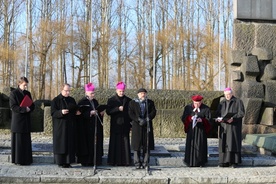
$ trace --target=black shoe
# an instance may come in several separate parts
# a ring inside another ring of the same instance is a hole
[[[73,167],[69,164],[66,164],[62,165],[62,168],[71,168]]]
[[[221,164],[219,164],[218,167],[229,167],[229,164],[223,163]]]
[[[236,168],[237,166],[237,164],[233,164],[232,163],[231,168]]]

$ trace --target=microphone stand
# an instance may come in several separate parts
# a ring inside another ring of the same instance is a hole
[[[97,174],[97,162],[96,164],[97,158],[97,133],[98,135],[97,126],[97,122],[98,124],[97,120],[97,118],[103,127],[103,124],[97,112],[93,102],[91,101],[93,100],[88,99],[88,100],[90,103],[92,107],[95,112],[95,118],[94,133],[94,153],[93,157],[94,155],[93,161],[94,159],[93,174],[93,175]],[[104,169],[107,170],[111,170],[109,169]]]
[[[149,134],[151,130],[150,129],[149,111],[148,105],[148,101],[147,97],[145,98],[146,104],[145,102],[146,108],[146,113],[147,129],[147,140],[146,145],[147,143],[146,147],[147,151],[146,149],[147,161],[146,170],[147,174],[151,175],[152,174],[150,170],[150,163],[149,165],[150,159],[150,153],[149,149],[150,151],[149,144]],[[160,169],[154,169],[157,170],[162,170]]]

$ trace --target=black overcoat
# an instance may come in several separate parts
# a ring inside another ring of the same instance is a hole
[[[125,134],[129,135],[130,130],[131,126],[130,121],[131,121],[128,114],[128,108],[129,102],[132,99],[126,96],[123,97],[123,101],[120,100],[118,95],[114,95],[114,96],[108,99],[106,112],[109,116],[110,114],[110,134],[114,134],[112,133],[119,134]],[[119,111],[119,106],[123,106],[123,111]]]
[[[140,146],[146,146],[147,136],[146,132],[147,128],[147,126],[140,126],[139,123],[138,118],[141,117],[141,111],[139,103],[137,100],[131,100],[129,104],[129,115],[132,120],[132,133],[131,146],[133,150],[137,151],[141,149],[142,147]],[[148,114],[150,130],[149,135],[149,146],[150,150],[154,150],[154,138],[152,120],[155,118],[156,114],[156,110],[155,105],[153,101],[149,99],[147,99],[147,108],[145,108],[145,111],[143,117],[147,117]]]
[[[74,146],[75,134],[74,132],[75,130],[76,113],[77,105],[73,97],[65,97],[60,94],[52,100],[51,105],[51,113],[53,121],[53,150],[54,154],[75,154]],[[62,109],[69,109],[69,113],[65,115],[62,114]]]
[[[244,106],[242,100],[239,99],[233,96],[232,97],[229,102],[229,107],[227,110],[227,103],[226,99],[222,100],[220,104],[219,105],[217,113],[217,117],[221,117],[225,116],[228,112],[235,113],[233,117],[233,121],[232,123],[228,123],[224,122],[219,124],[219,151],[221,152],[225,152],[225,148],[227,144],[228,151],[233,152],[240,152],[241,150],[242,138],[242,117],[243,119],[245,113]]]
[[[25,90],[22,91],[20,88],[18,88],[10,92],[10,102],[9,100],[11,111],[12,109],[11,128],[11,132],[18,133],[30,133],[31,131],[31,127],[30,112],[32,112],[33,111],[35,107],[34,103],[29,107],[31,111],[27,112],[27,111],[26,107],[20,107],[20,103],[21,103],[25,95],[28,95],[32,100],[31,94],[29,91]]]

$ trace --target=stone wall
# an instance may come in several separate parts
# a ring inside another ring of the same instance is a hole
[[[154,131],[155,137],[184,137],[183,125],[180,119],[185,105],[191,103],[191,96],[198,93],[204,96],[204,102],[211,107],[213,113],[214,113],[219,102],[220,97],[223,93],[216,91],[212,92],[208,91],[200,92],[192,91],[170,90],[148,90],[148,95],[150,99],[154,100],[156,107],[157,111],[157,115],[153,122],[154,124]],[[52,118],[50,112],[50,100],[37,100],[34,102],[36,106],[35,110],[32,114],[32,122],[33,132],[43,132],[44,134],[51,135],[52,133]],[[115,89],[103,90],[97,88],[95,97],[99,102],[101,104],[105,104],[108,98],[115,94]],[[72,89],[71,95],[78,101],[85,95],[83,89]],[[105,113],[104,120],[104,132],[105,136],[109,136],[109,116]],[[126,90],[126,95],[133,98],[137,97],[136,90]],[[0,128],[9,128],[10,124],[10,120],[8,117],[5,124],[0,124]],[[211,132],[210,137],[216,137],[217,129],[216,124],[214,124],[212,134]],[[8,94],[1,93],[0,97],[1,96],[8,97]],[[10,113],[10,110],[6,111]]]

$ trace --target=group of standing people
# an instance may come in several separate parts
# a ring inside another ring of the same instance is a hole
[[[53,120],[53,145],[54,159],[55,163],[61,167],[66,168],[71,167],[71,163],[79,163],[83,166],[93,166],[102,164],[103,148],[103,116],[105,112],[110,116],[110,134],[108,154],[108,164],[115,166],[128,166],[132,164],[131,155],[131,146],[134,151],[134,161],[138,169],[147,166],[148,160],[148,152],[146,143],[148,139],[153,149],[153,133],[152,120],[156,114],[156,110],[152,100],[146,99],[147,91],[142,87],[138,92],[138,98],[133,100],[125,95],[125,90],[126,86],[122,81],[116,84],[116,94],[109,98],[106,105],[99,105],[98,101],[94,98],[95,94],[95,88],[93,84],[89,83],[85,85],[85,96],[78,103],[69,95],[71,88],[69,84],[63,85],[60,94],[52,100],[51,108],[51,112]],[[149,140],[147,137],[147,125],[149,128]],[[131,144],[130,143],[130,131],[132,131]],[[139,154],[142,149],[142,155]],[[144,124],[140,124],[142,120]]]
[[[224,93],[224,99],[220,103],[217,109],[215,121],[218,125],[219,151],[219,167],[235,167],[242,162],[241,158],[242,136],[242,119],[245,113],[243,102],[239,99],[234,96],[231,88],[225,88]],[[202,167],[208,162],[207,155],[208,153],[207,136],[211,129],[211,122],[212,120],[210,108],[206,105],[202,103],[203,97],[200,95],[193,95],[192,98],[192,103],[185,106],[183,114],[181,119],[184,124],[184,130],[186,134],[187,132],[186,139],[185,154],[184,161],[188,166],[193,167]]]
[[[156,109],[153,101],[147,98],[147,90],[142,88],[137,91],[137,98],[132,99],[125,95],[125,90],[126,86],[122,81],[116,84],[116,94],[109,98],[106,105],[100,105],[95,98],[95,88],[93,84],[89,83],[85,85],[85,95],[77,104],[74,98],[70,96],[71,87],[68,83],[63,85],[60,94],[53,99],[51,103],[51,113],[53,120],[53,144],[54,162],[59,166],[65,168],[70,168],[72,163],[78,162],[83,166],[93,166],[102,164],[103,148],[103,116],[105,112],[110,116],[110,134],[108,154],[108,164],[115,166],[128,166],[132,164],[131,155],[131,148],[134,153],[134,164],[137,169],[144,168],[148,166],[150,150],[154,150],[154,138],[152,121],[156,115]],[[235,167],[241,163],[242,119],[245,113],[243,102],[234,96],[231,88],[225,88],[224,93],[225,99],[221,101],[218,107],[215,120],[219,125],[218,137],[219,139],[219,167]],[[33,161],[32,154],[30,113],[34,110],[35,106],[32,102],[32,97],[30,92],[26,90],[28,82],[27,77],[21,77],[18,83],[18,88],[12,91],[10,95],[10,107],[12,111],[11,132],[11,145],[12,163],[20,165],[30,165]],[[186,139],[185,155],[184,162],[191,167],[203,167],[207,162],[208,147],[207,144],[207,136],[211,128],[211,112],[209,107],[202,103],[203,97],[195,94],[192,98],[192,103],[185,106],[181,119],[184,124],[184,130],[187,134]],[[30,99],[30,104],[26,106],[22,104],[26,96]],[[130,142],[130,131],[132,132]]]

